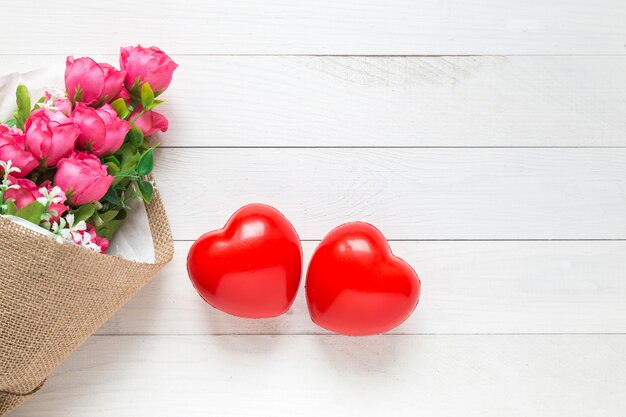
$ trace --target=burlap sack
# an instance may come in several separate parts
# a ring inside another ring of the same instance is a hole
[[[0,417],[10,411],[40,388],[47,377],[60,363],[129,300],[173,256],[173,243],[168,221],[159,194],[155,192],[153,202],[146,208],[154,245],[156,263],[139,263],[112,256],[94,253],[72,244],[60,244],[48,237],[29,230],[6,219],[0,218]]]

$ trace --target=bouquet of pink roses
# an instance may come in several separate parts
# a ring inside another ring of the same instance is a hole
[[[27,86],[19,85],[16,94],[17,107],[12,118],[0,126],[0,214],[21,218],[41,227],[64,239],[98,252],[105,252],[111,239],[126,217],[129,201],[141,197],[147,203],[151,202],[154,191],[153,184],[148,177],[154,166],[154,146],[148,138],[159,130],[165,132],[168,126],[167,118],[153,110],[163,101],[156,99],[170,84],[176,65],[172,59],[156,48],[143,48],[139,46],[121,49],[120,70],[108,64],[100,64],[89,58],[67,58],[65,77],[66,90],[50,90],[32,106]]]
[[[49,373],[72,351],[116,311],[172,257],[173,249],[169,225],[151,175],[156,144],[150,139],[156,132],[168,130],[168,120],[153,109],[163,102],[158,98],[169,86],[177,64],[158,48],[122,47],[120,57],[120,69],[88,58],[66,58],[65,89],[49,89],[34,104],[26,85],[18,85],[16,92],[16,108],[11,118],[0,125],[0,256],[3,261],[0,265],[0,415],[13,408],[40,387]],[[111,241],[141,199],[145,204],[146,223],[149,227],[151,260],[142,262],[122,256],[104,255]]]

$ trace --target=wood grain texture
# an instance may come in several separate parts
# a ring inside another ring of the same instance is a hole
[[[6,53],[104,53],[113,45],[125,45],[139,42],[158,45],[170,53],[269,54],[451,55],[466,54],[623,54],[626,35],[626,4],[620,0],[598,0],[594,2],[575,0],[536,0],[521,2],[515,0],[451,1],[423,0],[418,2],[407,0],[345,0],[340,2],[329,0],[310,1],[276,0],[261,2],[250,0],[225,0],[177,3],[166,0],[154,0],[149,3],[114,0],[103,3],[60,0],[51,3],[42,3],[34,7],[28,2],[14,2],[6,12],[16,16],[27,16],[28,37],[32,42],[23,42],[25,19],[7,19],[3,24],[6,37],[1,50]],[[71,30],[59,31],[59,23],[71,19]]]
[[[240,320],[211,309],[196,295],[185,273],[185,257],[191,241],[178,241],[175,261],[59,368],[43,389],[10,417],[241,416],[524,416],[612,417],[624,415],[626,376],[626,163],[626,3],[621,0],[419,0],[306,1],[294,0],[136,1],[78,2],[59,0],[52,3],[15,2],[5,8],[0,74],[58,64],[61,85],[64,55],[104,55],[98,60],[115,62],[118,45],[158,45],[181,64],[161,111],[171,120],[170,130],[160,138],[156,174],[177,240],[190,240],[225,223],[229,215],[243,204],[258,201],[275,205],[291,219],[303,239],[317,240],[343,221],[362,220],[376,224],[391,240],[393,251],[411,263],[423,279],[423,296],[416,313],[392,334],[367,338],[332,336],[310,323],[302,291],[288,315],[268,320]],[[305,241],[306,262],[317,242]]]
[[[15,412],[11,417],[138,416],[204,416],[211,414],[222,416],[309,416],[332,415],[367,416],[414,416],[418,413],[429,416],[564,416],[579,417],[620,415],[626,406],[624,391],[626,384],[626,335],[615,335],[542,336],[387,336],[368,338],[349,338],[334,336],[281,336],[93,337],[63,365],[36,396]]]
[[[392,250],[415,268],[422,280],[422,299],[415,313],[403,325],[391,332],[395,334],[481,334],[562,333],[626,333],[626,281],[623,274],[626,269],[626,242],[391,242]],[[175,258],[160,274],[99,331],[100,335],[133,334],[172,335],[189,334],[323,334],[328,333],[313,324],[308,315],[303,287],[288,314],[273,319],[255,320],[235,318],[210,307],[197,294],[187,277],[186,256],[191,242],[177,242]],[[317,242],[303,242],[305,270]]]
[[[186,56],[177,55],[173,57],[180,65],[170,89],[163,97],[168,101],[160,109],[170,120],[170,130],[160,138],[165,147],[216,146],[462,146],[626,146],[626,101],[623,96],[626,89],[626,56],[593,57],[567,56],[400,57]],[[63,84],[64,56],[25,56],[5,55],[0,58],[0,74],[58,64],[59,84]],[[100,59],[116,64],[116,56],[108,55]]]
[[[361,220],[376,224],[389,239],[427,240],[434,239],[626,239],[626,149],[467,149],[161,149],[157,156],[156,177],[167,207],[174,214],[171,219],[175,240],[195,239],[207,230],[221,227],[236,209],[251,202],[262,202],[275,206],[291,220],[303,240],[320,239],[335,226],[348,221]]]

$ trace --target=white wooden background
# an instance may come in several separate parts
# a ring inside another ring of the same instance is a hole
[[[118,46],[138,43],[161,46],[180,64],[163,109],[172,122],[158,156],[157,180],[170,213],[177,253],[173,262],[62,366],[39,393],[11,417],[146,416],[624,416],[626,410],[626,3],[622,0],[316,0],[111,1],[83,3],[61,0],[43,3],[13,2],[3,8],[0,73],[61,63],[66,55],[116,54]],[[237,207],[255,201],[273,204],[291,219],[302,237],[306,261],[325,232],[347,220],[366,220],[378,225],[391,241],[392,249],[411,263],[423,279],[423,297],[415,314],[391,334],[364,339],[329,335],[310,323],[302,295],[286,316],[262,321],[235,319],[209,308],[194,292],[185,274],[185,255],[192,241],[204,232],[221,226]]]

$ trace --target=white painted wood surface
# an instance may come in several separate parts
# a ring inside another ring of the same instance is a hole
[[[3,41],[0,47],[0,74],[62,63],[65,54],[101,56],[111,62],[119,45],[138,43],[161,46],[181,64],[162,109],[172,122],[158,155],[157,179],[171,217],[177,252],[174,262],[81,348],[48,381],[45,387],[10,417],[155,416],[384,416],[620,416],[626,407],[626,3],[619,0],[509,0],[269,1],[141,1],[75,2],[60,0],[50,3],[15,2],[3,10]],[[257,200],[275,205],[291,219],[304,241],[305,262],[322,236],[339,223],[356,219],[374,222],[391,240],[392,249],[415,267],[423,281],[423,298],[414,316],[389,335],[358,339],[330,335],[311,324],[301,293],[289,313],[277,319],[254,321],[232,318],[210,308],[196,296],[185,275],[185,256],[192,239],[223,224],[237,207]]]
[[[626,35],[626,4],[621,0],[597,0],[592,2],[583,0],[483,0],[479,1],[443,0],[318,0],[313,2],[301,0],[273,0],[261,2],[253,0],[172,1],[166,0],[138,1],[110,0],[106,2],[90,2],[78,6],[73,0],[56,0],[53,5],[32,7],[28,2],[13,3],[9,14],[22,17],[3,21],[4,33],[11,33],[22,42],[3,42],[3,50],[9,53],[102,53],[116,45],[141,42],[160,45],[172,53],[199,54],[249,54],[392,55],[543,54],[623,54]],[[62,34],[66,21],[71,29]]]
[[[484,417],[566,416],[570,417],[621,416],[626,406],[624,388],[626,384],[626,335],[555,335],[533,336],[466,335],[462,336],[382,336],[363,339],[334,336],[163,336],[92,337],[56,374],[34,400],[28,402],[14,415],[34,417],[63,416],[67,417],[156,416],[268,416],[445,416],[456,415]]]
[[[626,129],[626,102],[622,92],[626,90],[626,56],[454,56],[432,57],[240,56],[197,56],[173,55],[180,65],[170,89],[164,96],[167,102],[161,109],[171,119],[171,128],[161,141],[166,147],[333,146],[500,146],[626,146],[623,133]],[[66,56],[16,55],[1,55],[0,74],[53,65],[63,66]],[[100,59],[115,64],[117,56],[105,55]]]
[[[626,148],[538,148],[370,149],[216,149],[165,149],[158,153],[157,183],[163,191],[166,204],[177,211],[171,220],[176,239],[195,239],[205,230],[222,226],[231,213],[244,204],[257,201],[274,205],[290,218],[302,239],[320,239],[335,226],[347,221],[362,220],[374,223],[391,239],[626,239]]]
[[[394,253],[416,267],[423,283],[422,299],[415,314],[391,333],[398,334],[529,334],[626,333],[626,280],[623,275],[626,270],[626,241],[583,242],[577,241],[538,241],[526,242],[460,241],[430,242],[402,241],[390,243]],[[198,297],[185,272],[186,254],[192,242],[177,242],[175,258],[146,288],[99,331],[101,335],[152,335],[295,334],[324,334],[328,333],[314,325],[308,315],[303,290],[299,293],[291,311],[275,319],[251,320],[236,318],[213,309]],[[303,242],[305,267],[318,242]]]

